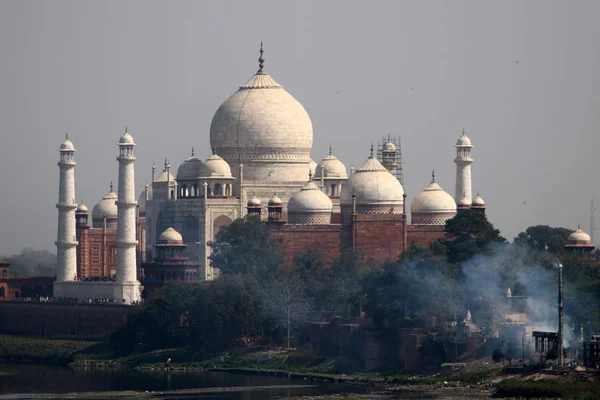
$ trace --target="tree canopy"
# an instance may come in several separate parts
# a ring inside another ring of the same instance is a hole
[[[265,279],[273,275],[276,269],[283,264],[283,254],[277,242],[270,237],[267,227],[256,217],[247,217],[243,219],[237,219],[217,233],[215,240],[208,243],[212,250],[210,261],[213,266],[219,268],[222,274],[231,275],[242,274],[251,275],[260,280]]]
[[[483,254],[489,251],[491,245],[499,243],[506,243],[506,239],[501,236],[499,231],[487,220],[485,214],[472,210],[463,210],[454,217],[446,222],[445,231],[449,237],[441,243],[446,247],[448,260],[452,263],[459,263],[467,260],[478,254]]]
[[[568,236],[574,231],[560,227],[551,227],[547,225],[535,225],[527,228],[524,232],[520,232],[514,240],[514,243],[531,248],[531,249],[543,251],[546,250],[551,253],[555,254],[563,252],[563,246],[566,244]]]

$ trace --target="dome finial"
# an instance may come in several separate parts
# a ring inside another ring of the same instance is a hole
[[[431,183],[435,183],[435,169],[432,170],[432,176],[431,174],[432,178]]]
[[[258,60],[259,62],[259,69],[257,73],[259,74],[263,73],[264,62],[265,60],[263,56],[263,43],[261,40],[260,55],[260,56]]]
[[[191,150],[191,156],[194,157],[194,147],[192,147]]]
[[[125,133],[128,133],[128,128],[129,127],[125,126]]]
[[[332,147],[330,144],[329,149],[329,154],[331,157],[332,153]]]
[[[465,129],[463,126],[462,132],[462,136],[465,136]]]
[[[370,157],[373,158],[374,156],[374,147],[372,142],[371,141],[370,152]]]
[[[164,165],[164,171],[165,171],[167,170],[168,162],[167,158],[165,156]]]
[[[580,228],[580,224],[578,224],[578,229],[577,227],[578,231]]]
[[[110,184],[110,192],[113,192],[113,183],[111,179]]]
[[[65,140],[68,140],[68,133],[65,133]]]
[[[312,170],[309,169],[309,181],[313,180],[312,179]]]
[[[477,193],[477,197],[480,197],[480,194],[478,190]]]

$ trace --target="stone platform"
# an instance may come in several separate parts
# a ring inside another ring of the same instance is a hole
[[[129,304],[140,301],[143,287],[139,281],[127,282],[117,282],[111,281],[107,282],[101,281],[66,281],[62,282],[54,282],[54,298],[76,298],[80,301],[86,301],[89,299],[110,299],[114,300],[119,304]]]

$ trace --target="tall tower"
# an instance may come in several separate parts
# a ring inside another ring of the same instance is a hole
[[[474,161],[471,157],[471,150],[473,146],[469,138],[465,135],[464,128],[462,135],[458,140],[456,144],[457,154],[454,161],[457,167],[456,172],[456,181],[455,200],[457,204],[464,198],[468,199],[468,204],[471,204],[472,200],[471,171],[471,165]]]
[[[135,143],[132,136],[128,133],[126,129],[119,141],[119,155],[117,158],[119,165],[118,197],[117,204],[118,210],[116,244],[116,281],[120,283],[137,281],[136,262],[136,210],[137,204],[134,185],[134,163],[136,159],[134,152]]]
[[[77,259],[76,248],[78,244],[76,240],[76,230],[75,211],[77,207],[75,199],[74,169],[76,164],[74,160],[74,155],[75,149],[71,141],[69,141],[67,136],[65,140],[61,145],[59,150],[60,154],[60,161],[57,163],[60,169],[59,186],[59,198],[56,206],[58,210],[58,229],[57,240],[55,244],[57,247],[57,257],[58,269],[56,282],[72,281],[75,280],[77,267]]]

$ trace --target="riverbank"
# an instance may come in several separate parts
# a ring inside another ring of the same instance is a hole
[[[32,362],[50,364],[66,365],[74,360],[75,355],[99,343],[97,342],[73,340],[64,340],[40,338],[6,335],[0,335],[0,359],[5,361],[14,362]]]

